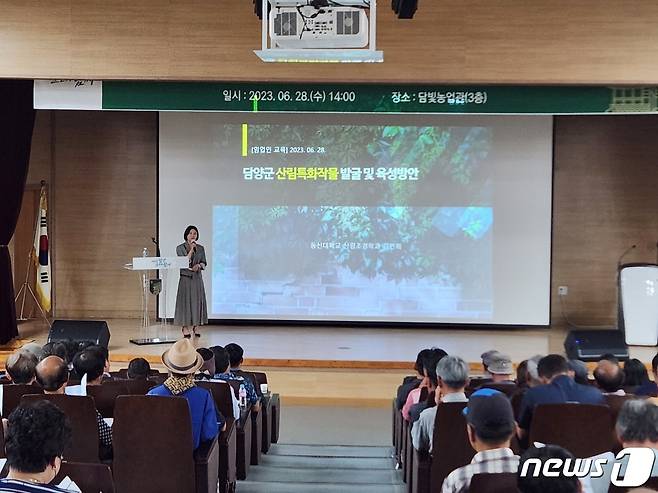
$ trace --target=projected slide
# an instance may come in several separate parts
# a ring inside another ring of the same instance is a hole
[[[160,147],[160,239],[173,251],[186,224],[197,225],[210,262],[204,275],[210,318],[308,320],[542,324],[547,322],[550,263],[550,121],[544,119],[531,130],[532,139],[521,138],[515,147],[510,146],[529,125],[511,126],[500,119],[458,120],[425,118],[419,123],[409,119],[377,116],[161,114]],[[517,301],[544,292],[546,299],[519,306]],[[186,199],[178,199],[181,189]]]

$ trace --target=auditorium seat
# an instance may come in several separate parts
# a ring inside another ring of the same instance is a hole
[[[226,420],[226,430],[220,433],[218,441],[219,449],[219,468],[218,472],[219,480],[219,493],[227,493],[234,490],[236,485],[236,478],[237,430],[236,431],[237,421],[233,418],[232,397],[231,399],[232,388],[226,383],[220,382],[198,381],[197,385],[210,391],[213,397],[216,407]]]
[[[113,418],[114,414],[114,407],[116,398],[120,395],[128,395],[129,393],[128,388],[124,380],[111,380],[102,383],[101,385],[89,385],[86,387],[87,395],[93,397],[97,409],[104,418]]]
[[[236,466],[237,470],[237,477],[240,481],[246,479],[249,468],[252,462],[252,434],[261,432],[254,427],[259,423],[253,421],[251,407],[241,411],[241,415],[238,421],[236,430],[237,454]],[[241,382],[237,380],[232,380],[228,382],[232,388],[236,397],[238,397]]]
[[[187,400],[181,397],[139,396],[119,396],[116,401],[113,431],[114,451],[113,474],[117,493],[157,493],[170,491],[180,493],[213,493],[217,491],[218,475],[218,439],[203,443],[193,452],[192,426]]]
[[[476,474],[472,477],[469,489],[469,493],[518,493],[517,482],[517,473],[479,473],[481,474]]]
[[[129,379],[121,381],[126,385],[129,395],[146,395],[151,388],[157,386],[156,382],[149,380]]]
[[[462,412],[467,403],[442,403],[437,408],[433,438],[433,449],[430,473],[430,483],[433,489],[436,485],[441,485],[446,476],[452,471],[469,463],[475,454],[468,439],[465,418]]]
[[[30,394],[43,394],[43,389],[35,384],[10,384],[2,386],[3,395],[2,400],[2,417],[7,419],[9,415],[19,404],[23,395]]]
[[[50,484],[58,486],[65,477],[69,477],[80,489],[83,493],[114,493],[115,489],[111,470],[109,466],[105,464],[99,464],[62,461],[59,472]]]
[[[605,400],[611,411],[612,415],[613,423],[615,423],[620,410],[623,405],[627,400],[644,398],[630,394],[622,395],[604,394]]]
[[[271,410],[272,406],[272,396],[266,394],[262,396],[261,402],[262,426],[261,452],[266,454],[269,450],[271,444],[272,416]],[[262,372],[249,372],[254,376],[256,383],[256,389],[261,396],[260,385],[268,383],[266,374]]]
[[[76,462],[99,463],[99,441],[97,417],[96,410],[93,398],[89,396],[71,396],[60,394],[43,394],[39,395],[29,394],[22,397],[21,403],[27,403],[39,400],[48,400],[61,409],[69,419],[72,429],[72,438],[71,442],[64,452],[64,459]]]
[[[270,395],[271,405],[271,431],[270,435],[271,439],[271,443],[277,443],[279,438],[280,421],[281,411],[281,405],[280,398],[279,394],[274,393]]]
[[[618,445],[614,433],[614,424],[609,406],[573,403],[564,404],[543,404],[536,407],[533,414],[529,432],[529,443],[540,442],[546,444],[558,445],[568,450],[577,458],[585,458],[613,450]]]

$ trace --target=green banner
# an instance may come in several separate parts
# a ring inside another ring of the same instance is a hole
[[[104,81],[102,88],[102,108],[113,110],[153,110],[258,112],[310,112],[375,113],[546,114],[629,113],[658,113],[658,87],[611,88],[607,87],[500,86],[338,84],[242,83],[210,83],[134,82]]]

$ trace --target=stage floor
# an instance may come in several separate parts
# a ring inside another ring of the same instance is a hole
[[[382,362],[413,362],[419,349],[426,347],[441,347],[451,354],[456,354],[470,362],[479,362],[481,353],[490,349],[497,349],[510,355],[513,361],[520,361],[535,354],[545,354],[550,351],[559,351],[564,334],[561,330],[557,338],[554,329],[500,330],[471,330],[325,327],[247,326],[208,325],[201,328],[202,337],[196,338],[195,344],[206,347],[236,342],[245,349],[245,358],[261,360],[265,359]],[[107,319],[111,335],[109,351],[118,355],[159,355],[169,346],[165,345],[137,346],[128,341],[135,338],[163,336],[172,339],[180,338],[180,328],[168,325],[165,331],[159,326],[152,326],[145,332],[139,327],[140,321],[132,319]],[[40,344],[46,343],[49,327],[41,320],[33,320],[19,324],[19,337],[35,339]]]
[[[201,328],[202,337],[195,339],[195,344],[201,348],[237,342],[245,349],[245,358],[251,360],[310,360],[339,363],[326,366],[334,367],[341,362],[413,362],[419,349],[426,347],[441,347],[449,353],[459,355],[470,363],[479,363],[481,353],[490,349],[497,349],[509,355],[517,363],[535,354],[564,353],[563,343],[567,330],[555,327],[549,329],[473,330],[376,328],[253,326],[208,325]],[[180,338],[180,328],[168,325],[164,332],[160,326],[152,326],[145,332],[139,327],[140,321],[133,319],[108,319],[111,336],[109,349],[112,355],[123,356],[159,356],[169,345],[155,345],[139,346],[128,342],[133,338],[163,336],[173,339]],[[19,337],[34,339],[37,343],[45,344],[49,329],[43,320],[32,320],[19,325]],[[630,355],[648,363],[656,353],[656,347],[630,347]]]

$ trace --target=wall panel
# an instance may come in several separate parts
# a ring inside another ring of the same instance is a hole
[[[120,268],[149,243],[156,227],[157,118],[154,113],[108,112],[57,112],[50,127],[50,119],[38,116],[31,159],[35,163],[33,183],[49,173],[43,170],[50,147],[54,157],[51,208],[52,242],[57,315],[63,317],[107,317],[140,316],[140,287],[135,275]],[[554,208],[553,216],[552,325],[565,326],[557,293],[557,286],[566,285],[570,288],[564,307],[573,322],[584,325],[614,324],[616,317],[616,265],[618,256],[634,242],[639,246],[627,257],[626,261],[655,261],[658,236],[658,172],[652,144],[658,132],[658,116],[579,116],[556,118],[555,133]],[[53,131],[53,143],[47,136]]]
[[[151,246],[151,238],[156,233],[156,143],[157,119],[154,113],[86,112],[58,112],[55,119],[54,166],[56,197],[54,216],[56,231],[55,289],[57,298],[56,312],[58,317],[112,317],[139,316],[141,307],[141,289],[137,274],[123,269],[124,264],[131,261],[133,256],[140,256],[142,248]]]
[[[579,325],[615,324],[617,303],[616,278],[617,261],[624,251],[633,244],[639,245],[623,260],[627,262],[656,261],[658,234],[658,196],[656,189],[658,182],[658,168],[652,144],[658,134],[658,116],[580,116],[556,118],[555,135],[554,210],[553,237],[553,292],[552,315],[554,324],[563,324],[557,292],[557,286],[568,285],[569,293],[565,300],[566,313]]]
[[[386,52],[384,64],[264,64],[251,51],[260,47],[260,25],[250,0],[190,0],[183,2],[112,0],[60,0],[52,3],[33,0],[0,0],[0,77],[130,79],[296,81],[445,82],[619,84],[658,83],[658,65],[650,62],[658,57],[658,13],[658,1],[620,2],[616,0],[555,0],[548,2],[517,0],[459,0],[421,1],[414,20],[398,20],[392,13],[389,2],[380,0],[378,16],[378,46]]]

